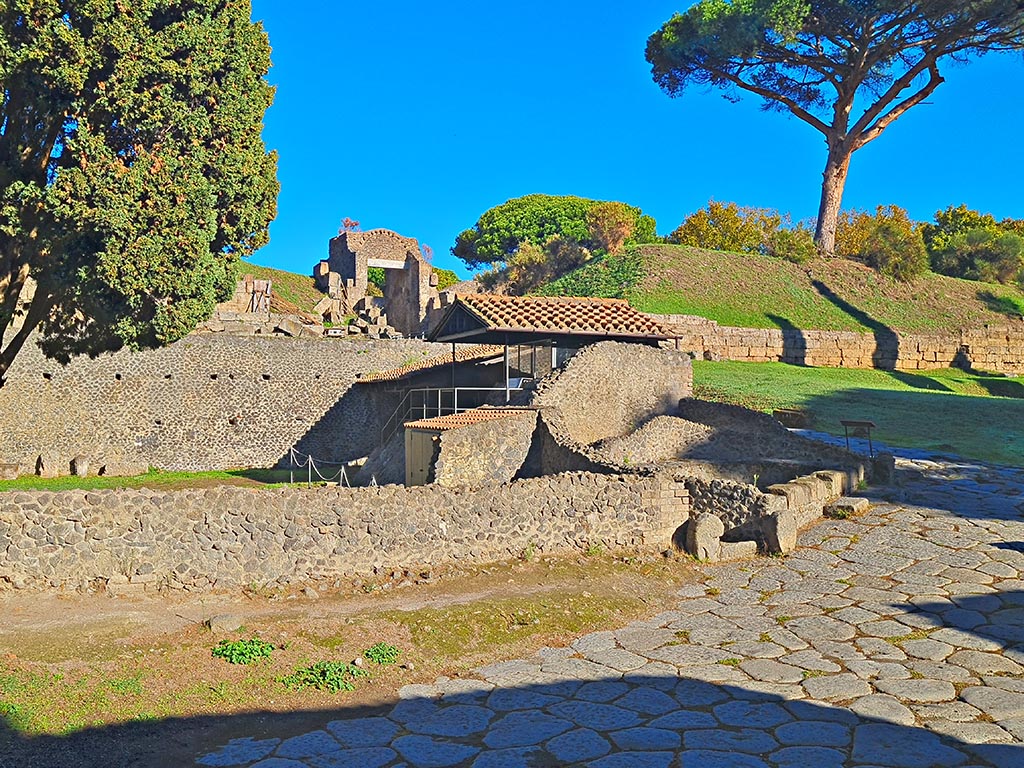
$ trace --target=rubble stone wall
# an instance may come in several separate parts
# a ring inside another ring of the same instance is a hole
[[[272,466],[293,447],[327,461],[346,461],[367,455],[380,441],[380,420],[391,415],[375,386],[353,386],[358,373],[398,367],[413,357],[442,353],[449,347],[415,340],[362,340],[302,339],[193,335],[165,348],[143,352],[122,351],[93,359],[76,358],[66,367],[45,358],[31,341],[14,362],[6,385],[0,389],[0,463],[20,464],[22,474],[33,473],[40,455],[61,474],[67,474],[73,457],[83,455],[95,469],[106,467],[108,474],[133,474],[154,467],[169,470],[204,470]]]
[[[0,495],[0,586],[37,590],[103,588],[121,592],[178,589],[238,588],[255,583],[268,586],[372,576],[375,571],[461,561],[487,562],[518,555],[529,546],[551,552],[594,545],[669,548],[674,530],[688,518],[686,489],[669,475],[601,475],[577,473],[518,481],[479,489],[451,489],[441,486],[298,489],[260,489],[228,487],[174,491],[128,490],[49,492],[11,492]]]

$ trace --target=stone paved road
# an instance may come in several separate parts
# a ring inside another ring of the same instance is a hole
[[[591,768],[851,768],[928,768],[939,766],[1022,768],[1024,755],[1024,472],[908,454],[898,462],[904,480],[865,515],[845,521],[825,521],[801,535],[801,549],[788,557],[702,567],[705,585],[685,587],[664,613],[616,630],[586,634],[566,649],[543,649],[537,656],[477,669],[475,679],[439,679],[432,685],[406,686],[388,716],[334,721],[321,730],[285,740],[238,739],[197,759],[197,765],[246,768],[504,768],[576,765]]]

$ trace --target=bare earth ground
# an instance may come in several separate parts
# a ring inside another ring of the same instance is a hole
[[[306,732],[323,726],[340,708],[370,712],[395,700],[399,686],[435,680],[440,675],[456,677],[481,664],[529,655],[541,647],[565,645],[581,632],[625,623],[654,613],[680,586],[700,578],[691,561],[669,560],[655,554],[591,553],[587,556],[532,557],[489,567],[394,573],[376,583],[353,583],[337,588],[276,594],[170,594],[117,599],[104,595],[1,595],[0,603],[0,768],[28,765],[81,765],[86,753],[108,765],[171,766],[189,764],[194,754],[239,736]],[[351,661],[376,642],[389,642],[402,650],[400,666],[376,668],[350,692],[289,691],[276,679],[300,666],[319,660]],[[250,666],[232,665],[210,654],[219,639],[260,637],[279,646],[272,658]],[[214,633],[203,624],[208,618],[225,614],[237,615],[244,625],[237,632]],[[20,734],[2,726],[5,718]]]

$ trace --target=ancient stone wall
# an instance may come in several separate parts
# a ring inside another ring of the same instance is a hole
[[[453,490],[442,486],[301,489],[285,488],[267,490],[233,487],[169,491],[146,490],[46,492],[12,492],[0,495],[0,586],[33,589],[110,587],[112,591],[231,588],[373,576],[375,569],[403,568],[457,561],[492,561],[518,555],[530,545],[549,552],[597,544],[665,549],[689,512],[685,489],[670,476],[567,474],[476,489]]]
[[[871,333],[790,329],[754,329],[723,326],[705,318],[682,315],[654,315],[679,336],[678,349],[694,352],[698,358],[755,362],[775,361],[810,366],[859,368],[876,368],[888,370],[924,370],[951,367],[971,368],[1013,375],[1024,374],[1024,323],[1019,323],[965,330],[951,334],[903,334],[883,327]]]
[[[605,341],[586,347],[573,357],[562,370],[542,381],[531,402],[543,410],[547,421],[556,438],[578,445],[590,445],[604,439],[628,434],[656,415],[674,412],[681,398],[688,397],[692,391],[692,367],[686,354],[642,345]]]
[[[478,486],[507,482],[516,477],[526,461],[537,422],[537,412],[526,412],[439,433],[439,452],[434,469],[434,482],[449,487]]]
[[[20,463],[23,475],[33,472],[41,454],[49,465],[65,475],[74,456],[85,455],[96,469],[106,466],[108,475],[144,471],[150,466],[170,470],[201,470],[272,466],[293,447],[328,461],[346,461],[368,455],[380,442],[380,420],[389,416],[398,402],[381,387],[353,384],[358,373],[401,366],[411,357],[442,353],[448,348],[413,340],[360,340],[300,339],[193,335],[166,348],[138,353],[125,350],[93,359],[77,358],[65,367],[46,359],[31,341],[15,361],[7,384],[0,389],[0,463]]]

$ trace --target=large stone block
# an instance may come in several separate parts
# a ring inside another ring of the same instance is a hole
[[[702,513],[691,518],[686,525],[686,548],[688,553],[701,560],[716,562],[721,558],[721,538],[725,531],[725,526],[719,517],[709,513]]]

